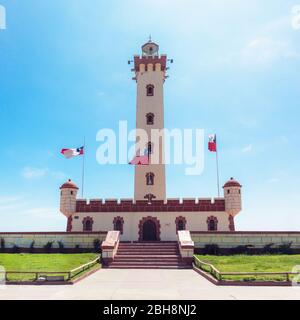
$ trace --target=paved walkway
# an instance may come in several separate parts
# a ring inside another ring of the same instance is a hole
[[[102,269],[85,279],[72,286],[12,286],[0,287],[0,300],[7,299],[98,299],[105,300],[110,299],[123,300],[144,299],[148,300],[161,299],[237,299],[300,299],[300,287],[221,287],[215,286],[209,282],[192,270],[133,270],[111,269]]]

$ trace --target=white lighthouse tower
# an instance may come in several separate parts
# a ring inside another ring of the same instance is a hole
[[[134,67],[135,75],[134,79],[137,83],[136,128],[146,130],[148,137],[144,150],[137,150],[137,152],[142,152],[145,150],[149,157],[149,165],[137,165],[135,168],[135,183],[134,200],[166,200],[166,193],[165,170],[163,149],[164,143],[164,137],[162,133],[158,143],[151,142],[151,129],[164,129],[164,98],[163,89],[166,76],[167,55],[159,55],[159,46],[150,40],[142,46],[142,56],[134,56]],[[156,159],[154,162],[154,154],[159,155]]]

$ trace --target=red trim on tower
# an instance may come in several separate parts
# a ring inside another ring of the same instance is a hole
[[[168,57],[163,55],[161,56],[153,56],[155,57],[149,56],[145,56],[139,57],[141,56],[136,56],[134,57],[134,61],[135,71],[138,72],[140,71],[140,65],[143,64],[145,65],[145,69],[147,72],[147,65],[149,64],[153,64],[154,71],[155,69],[155,64],[157,63],[161,64],[162,71],[166,70],[167,58]]]
[[[234,217],[231,215],[230,214],[228,220],[229,218],[229,230],[231,231],[235,231],[235,228]]]
[[[72,230],[72,216],[69,216],[67,222],[67,227],[66,231],[69,232],[73,231]]]

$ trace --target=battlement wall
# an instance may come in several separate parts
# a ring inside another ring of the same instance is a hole
[[[76,202],[76,212],[187,212],[193,211],[204,212],[221,212],[225,211],[225,200],[222,198],[209,199],[209,198],[195,198],[191,199],[169,199],[165,202],[162,200],[154,200],[150,203],[146,200],[138,200],[135,202],[131,199],[123,199],[119,200],[115,199],[91,199],[88,201],[85,199],[78,199]]]
[[[145,66],[145,71],[149,70],[148,69],[148,65],[151,64],[153,65],[153,71],[155,71],[157,65],[161,65],[158,67],[160,68],[159,70],[165,71],[166,69],[167,61],[167,57],[166,55],[162,55],[158,56],[159,55],[153,56],[141,56],[137,55],[135,56],[134,57],[134,71],[139,72],[140,70],[140,66],[143,65]]]

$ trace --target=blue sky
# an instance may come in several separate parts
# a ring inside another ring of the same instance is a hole
[[[69,176],[80,185],[81,173],[81,159],[64,160],[59,152],[62,147],[79,147],[86,135],[87,146],[85,196],[89,198],[128,198],[133,196],[133,168],[125,165],[98,165],[95,158],[97,146],[96,133],[100,128],[116,128],[120,120],[127,120],[130,129],[135,125],[135,86],[127,61],[140,51],[140,47],[151,32],[153,40],[160,44],[160,52],[165,53],[175,61],[169,72],[170,77],[165,84],[165,127],[170,128],[203,128],[206,134],[217,133],[219,141],[220,172],[222,184],[232,175],[243,184],[243,211],[236,219],[237,230],[300,230],[299,190],[300,174],[299,156],[300,58],[300,30],[293,29],[291,23],[293,6],[298,5],[300,1],[278,0],[235,0],[221,1],[177,0],[127,1],[65,0],[0,0],[0,4],[6,8],[7,28],[0,31],[0,130],[1,136],[0,231],[32,231],[65,230],[66,220],[59,212],[59,187]],[[205,170],[201,176],[186,176],[182,166],[167,166],[167,192],[169,197],[211,197],[216,195],[215,163],[214,154],[205,153]]]

